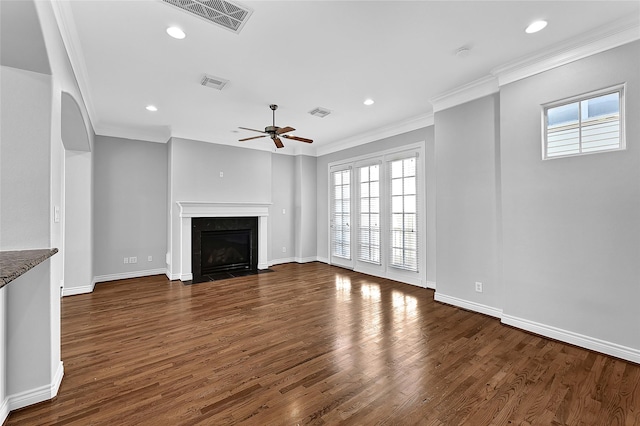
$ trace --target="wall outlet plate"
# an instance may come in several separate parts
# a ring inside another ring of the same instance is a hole
[[[483,284],[480,282],[475,282],[475,291],[480,293],[483,292]]]

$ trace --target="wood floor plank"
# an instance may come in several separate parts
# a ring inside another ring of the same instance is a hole
[[[494,318],[434,302],[433,291],[361,274],[319,263],[274,265],[272,273],[188,286],[161,276],[139,278],[98,284],[94,292],[62,299],[62,356],[66,373],[56,399],[12,412],[5,425],[318,425],[322,424],[369,425],[508,425],[640,425],[640,365],[557,342],[504,325]]]

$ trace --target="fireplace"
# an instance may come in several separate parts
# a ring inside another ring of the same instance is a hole
[[[257,202],[225,202],[177,201],[179,223],[178,227],[172,227],[172,237],[170,241],[170,250],[167,261],[169,268],[169,279],[174,280],[179,279],[184,282],[193,281],[193,259],[192,255],[193,241],[193,230],[192,221],[203,218],[257,218],[258,224],[258,237],[255,243],[258,247],[257,263],[257,270],[268,270],[268,220],[271,203]]]
[[[257,271],[258,267],[258,217],[202,217],[192,219],[192,264],[193,282],[209,281],[226,273],[236,274],[244,272]]]

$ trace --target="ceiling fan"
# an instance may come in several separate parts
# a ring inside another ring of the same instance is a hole
[[[295,129],[291,127],[277,127],[275,124],[275,112],[279,105],[272,104],[269,106],[272,111],[273,117],[273,125],[265,127],[264,131],[242,127],[238,127],[242,129],[262,133],[265,135],[251,137],[238,140],[241,142],[268,136],[272,139],[277,148],[283,148],[284,146],[280,137],[307,143],[312,143],[314,140],[285,134],[294,131]]]

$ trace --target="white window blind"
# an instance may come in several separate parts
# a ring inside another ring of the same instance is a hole
[[[351,195],[351,169],[332,172],[332,235],[332,255],[347,259],[351,259],[350,232],[350,217]]]
[[[590,94],[559,103],[550,104],[544,108],[545,131],[544,150],[544,158],[551,158],[605,151],[616,150],[624,148],[624,141],[622,135],[622,87],[615,89],[611,89],[605,93]]]
[[[359,168],[360,199],[358,237],[358,259],[367,262],[380,264],[380,166],[377,164]]]
[[[395,267],[414,271],[418,271],[418,228],[417,207],[418,203],[417,196],[417,157],[410,157],[389,162],[391,197],[391,243],[390,264]]]

